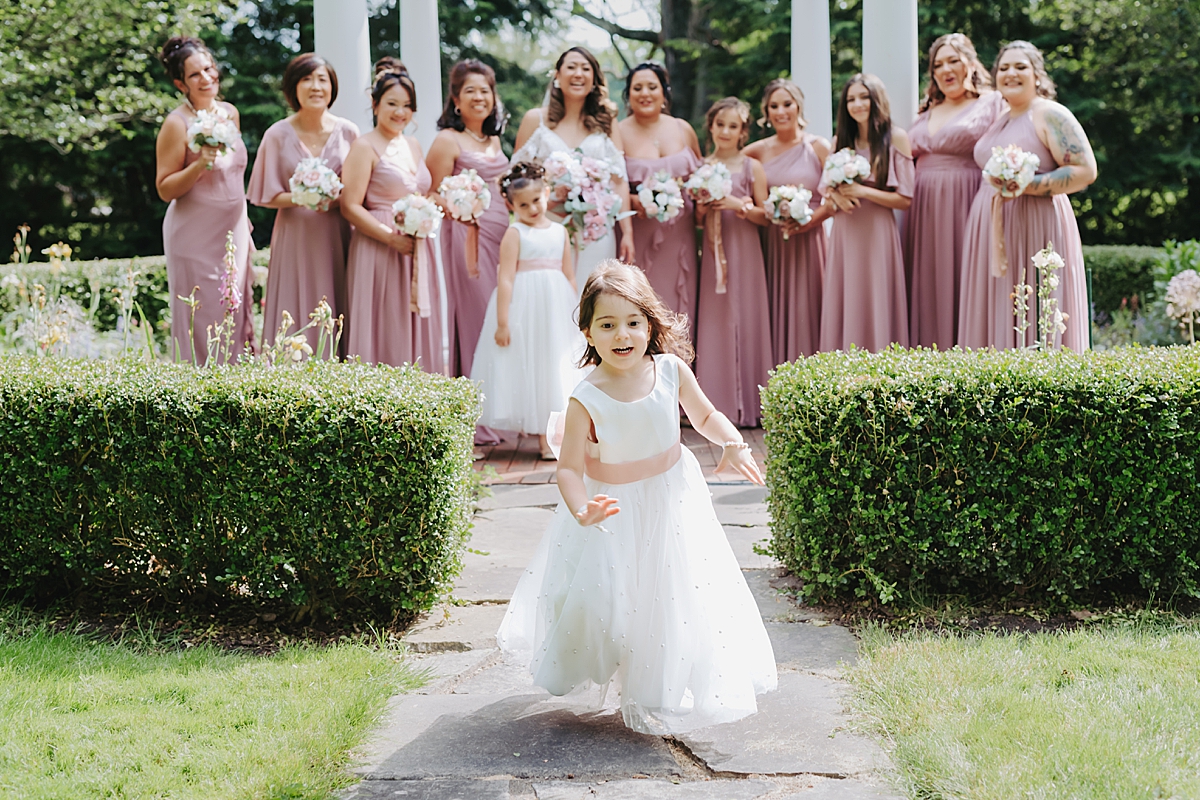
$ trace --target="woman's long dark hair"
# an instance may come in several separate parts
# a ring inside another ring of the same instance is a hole
[[[464,59],[454,64],[449,75],[449,90],[443,111],[437,122],[438,129],[453,129],[461,132],[465,130],[465,124],[456,103],[466,80],[469,75],[476,74],[484,77],[493,94],[494,105],[492,114],[483,122],[482,133],[486,136],[498,136],[503,132],[507,122],[507,114],[497,91],[495,73],[491,67],[476,59]]]
[[[568,54],[574,52],[583,56],[593,70],[593,88],[585,100],[581,115],[585,129],[591,132],[601,131],[611,136],[613,124],[617,117],[617,109],[614,103],[609,99],[605,76],[596,57],[585,48],[580,46],[574,46],[563,52],[556,63],[555,72],[557,73]],[[549,128],[555,126],[565,115],[564,95],[561,89],[552,85],[549,91],[549,101],[546,113],[546,122]]]
[[[858,132],[858,124],[851,116],[847,107],[847,95],[853,85],[862,84],[870,94],[871,110],[867,125],[868,141],[871,157],[872,173],[875,187],[886,189],[888,180],[891,142],[891,128],[890,105],[884,84],[877,76],[867,73],[858,73],[849,79],[841,91],[837,119],[837,129],[834,147],[835,152],[845,148],[855,149]]]
[[[656,62],[648,61],[639,64],[631,69],[626,77],[625,85],[622,95],[623,100],[628,110],[630,99],[630,94],[634,75],[641,71],[650,71],[655,75],[660,84],[663,93],[665,105],[664,112],[670,114],[672,95],[669,74],[665,66]]]

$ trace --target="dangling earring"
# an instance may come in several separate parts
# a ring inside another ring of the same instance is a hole
[[[555,77],[552,84],[554,89],[559,89],[561,88],[559,80]]]
[[[454,115],[456,116],[460,116],[460,111],[459,107],[455,106],[454,111]]]

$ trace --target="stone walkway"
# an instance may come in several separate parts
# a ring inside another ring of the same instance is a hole
[[[851,731],[842,701],[848,687],[839,678],[839,665],[854,663],[858,644],[851,632],[792,602],[777,590],[790,580],[772,559],[754,553],[754,544],[768,537],[765,491],[745,484],[712,486],[715,507],[753,592],[772,640],[779,669],[779,690],[760,697],[758,714],[740,721],[666,739],[625,729],[618,714],[598,709],[592,697],[556,698],[533,685],[526,671],[497,650],[494,636],[519,576],[531,557],[559,499],[556,486],[544,483],[494,486],[495,495],[481,504],[464,570],[454,592],[455,604],[433,610],[407,635],[415,666],[426,671],[431,681],[417,693],[394,697],[376,735],[357,755],[361,781],[341,795],[346,800],[404,797],[408,800],[707,800],[896,800],[882,777],[891,769],[887,757],[874,742]]]

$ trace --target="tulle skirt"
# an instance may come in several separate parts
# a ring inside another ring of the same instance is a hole
[[[679,461],[667,472],[639,482],[615,485],[584,479],[589,495],[606,494],[619,499],[620,512],[600,526],[582,527],[561,503],[513,597],[497,636],[501,649],[529,659],[534,683],[559,696],[610,682],[619,693],[624,723],[633,730],[654,734],[681,733],[746,717],[757,710],[756,695],[776,688],[777,676],[772,649],[758,610],[718,520],[699,465],[686,447]]]

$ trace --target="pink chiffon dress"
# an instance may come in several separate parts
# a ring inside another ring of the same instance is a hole
[[[273,342],[286,309],[295,322],[289,333],[293,333],[309,323],[309,315],[324,298],[336,317],[346,310],[345,266],[351,227],[337,209],[319,213],[299,205],[277,210],[272,234],[263,331],[264,344]],[[247,194],[251,203],[262,206],[281,193],[290,191],[289,181],[300,161],[313,155],[300,139],[295,128],[287,118],[274,123],[265,133],[256,156]],[[344,160],[359,132],[357,126],[345,119],[336,118],[335,126],[319,156],[340,177]],[[319,332],[314,326],[305,333],[311,347],[318,347]]]
[[[998,92],[990,92],[947,121],[934,134],[929,131],[929,111],[920,114],[909,132],[915,163],[915,181],[911,207],[906,217],[905,260],[909,291],[909,328],[911,345],[947,349],[957,343],[958,303],[961,281],[961,263],[967,218],[981,181],[981,171],[974,159],[974,146],[1007,106]]]
[[[491,194],[490,205],[478,222],[478,277],[471,277],[468,271],[466,257],[467,225],[446,217],[438,237],[441,244],[447,295],[450,373],[455,376],[469,376],[489,299],[496,288],[500,243],[509,225],[509,214],[496,180],[509,170],[509,160],[501,151],[489,159],[485,154],[462,150],[455,162],[453,174],[457,175],[468,169],[474,169],[487,184]]]
[[[347,265],[348,315],[345,334],[348,356],[359,356],[364,362],[394,365],[417,363],[427,372],[444,372],[441,327],[433,247],[430,238],[416,238],[415,247],[424,249],[426,269],[418,273],[418,280],[427,280],[430,308],[426,317],[414,308],[414,256],[403,255],[381,242],[355,230],[352,234]],[[415,175],[381,156],[372,171],[363,205],[376,219],[390,227],[395,226],[391,204],[402,197],[415,193],[424,194],[430,190],[431,176],[423,161],[419,162]]]
[[[642,268],[654,289],[672,311],[687,315],[691,324],[694,338],[697,320],[696,308],[697,298],[698,252],[695,227],[694,201],[684,192],[684,207],[676,217],[664,223],[638,215],[631,219],[637,266]],[[703,162],[688,146],[676,153],[656,159],[625,158],[626,166],[632,192],[634,186],[653,177],[657,172],[664,171],[673,177],[686,180]]]
[[[767,231],[766,262],[774,364],[778,364],[813,355],[819,348],[824,275],[826,267],[827,236],[823,225],[802,234],[792,234],[785,241],[782,227],[772,224]],[[812,146],[813,136],[804,135],[803,140],[764,164],[768,186],[802,186],[812,192],[810,206],[815,211],[821,204],[823,188],[819,184],[824,165]]]
[[[726,291],[718,293],[717,257],[709,235],[704,237],[701,263],[698,314],[702,324],[697,327],[695,371],[700,387],[717,408],[739,427],[757,427],[761,419],[760,386],[765,386],[773,366],[767,284],[758,226],[730,211],[721,211],[721,232],[727,263]],[[753,160],[746,156],[742,169],[733,176],[733,196],[754,196]]]
[[[1067,319],[1065,334],[1055,336],[1055,344],[1080,352],[1089,349],[1089,318],[1082,248],[1077,222],[1068,196],[1020,196],[1003,204],[1003,227],[1007,269],[1004,275],[993,276],[993,227],[991,204],[995,190],[985,182],[978,190],[967,222],[963,253],[963,276],[959,307],[958,344],[968,348],[993,347],[1003,349],[1032,345],[1037,339],[1036,298],[1030,300],[1029,326],[1022,341],[1018,342],[1012,294],[1024,271],[1028,285],[1037,285],[1031,258],[1051,241],[1066,265],[1058,272],[1059,286],[1052,292]],[[1059,167],[1051,153],[1038,137],[1029,111],[1016,118],[1004,113],[975,144],[975,162],[981,171],[994,147],[1014,144],[1040,157],[1039,175]]]
[[[247,342],[253,347],[254,337],[252,309],[253,279],[249,264],[254,250],[243,182],[249,155],[240,139],[227,153],[217,158],[211,171],[205,171],[189,191],[171,202],[163,222],[163,235],[172,321],[172,356],[181,361],[205,364],[208,355],[207,334],[209,326],[221,325],[226,313],[221,297],[227,231],[233,231],[236,250],[236,285],[243,301],[233,315],[235,358]],[[181,297],[188,297],[195,287],[197,304],[193,310]],[[194,162],[199,154],[185,150],[185,167]],[[186,126],[192,120],[180,108],[170,113],[180,114]]]
[[[908,347],[909,338],[903,254],[894,210],[864,199],[851,213],[839,212],[834,216],[830,238],[823,296],[820,347],[822,351],[848,350],[852,344],[876,353],[895,343]],[[892,147],[890,151],[887,187],[903,196],[912,197],[914,162]],[[864,149],[857,152],[870,161],[870,152]],[[873,185],[874,177],[870,176],[867,183]]]

